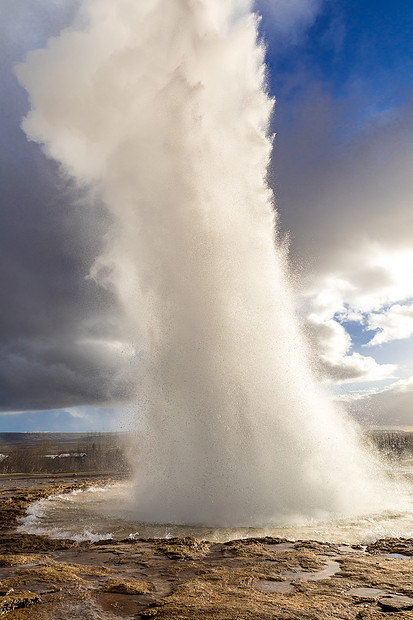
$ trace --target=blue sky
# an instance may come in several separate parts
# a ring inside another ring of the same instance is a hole
[[[1,423],[1,432],[41,432],[45,431],[54,432],[58,432],[62,431],[69,432],[94,432],[128,430],[131,426],[126,418],[124,422],[118,409],[107,407],[96,408],[88,405],[88,407],[61,409],[15,413],[2,416]]]
[[[276,135],[270,175],[276,196],[282,233],[290,233],[290,260],[297,288],[297,309],[304,329],[318,357],[317,374],[328,390],[346,401],[363,421],[363,410],[374,402],[373,424],[413,425],[413,174],[413,96],[413,7],[403,1],[335,0],[259,0],[256,6],[262,15],[261,32],[267,46],[269,91],[277,99],[273,124]],[[28,143],[18,124],[28,107],[26,94],[13,75],[13,63],[23,60],[27,51],[42,45],[71,21],[77,2],[18,0],[0,5],[1,104],[0,133],[4,148],[0,157],[4,214],[2,290],[6,292],[1,318],[2,345],[0,430],[111,430],[124,423],[117,404],[127,392],[130,378],[119,366],[124,355],[116,339],[115,307],[109,295],[84,280],[85,269],[99,250],[99,242],[106,225],[103,217],[94,236],[89,233],[92,217],[73,198],[73,188],[56,177],[56,165],[45,159],[36,145]],[[85,326],[93,324],[96,334],[111,336],[113,347],[104,350],[98,340],[82,341]]]

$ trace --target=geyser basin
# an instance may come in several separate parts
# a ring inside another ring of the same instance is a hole
[[[150,2],[85,0],[74,26],[49,41],[47,49],[31,52],[16,73],[30,94],[31,110],[22,125],[29,138],[42,144],[46,154],[60,162],[63,170],[105,204],[112,223],[102,254],[96,259],[89,276],[115,293],[119,303],[119,331],[128,347],[139,351],[136,361],[136,411],[146,425],[146,440],[140,448],[134,491],[133,518],[139,522],[235,527],[325,519],[329,515],[368,514],[397,504],[396,490],[388,493],[380,463],[364,449],[355,425],[323,395],[313,379],[306,350],[294,314],[282,245],[276,237],[273,196],[266,180],[272,145],[269,129],[273,103],[267,95],[263,46],[257,43],[257,20],[247,0],[154,0]]]
[[[67,537],[77,540],[96,540],[108,538],[121,539],[129,537],[158,538],[167,538],[177,536],[191,536],[201,539],[222,542],[238,538],[272,536],[293,539],[308,539],[340,543],[360,544],[372,542],[376,539],[386,537],[413,537],[413,526],[411,516],[413,508],[413,495],[405,503],[403,509],[386,510],[358,517],[341,518],[337,516],[323,521],[310,520],[304,521],[300,516],[296,516],[296,522],[258,528],[225,528],[195,527],[172,524],[152,524],[138,522],[135,517],[136,507],[131,501],[132,488],[130,484],[119,484],[106,487],[92,487],[84,491],[78,491],[41,500],[29,507],[27,514],[18,529],[31,534],[45,535],[55,538]],[[406,474],[406,469],[400,469],[400,473]],[[413,469],[410,477],[413,484]]]

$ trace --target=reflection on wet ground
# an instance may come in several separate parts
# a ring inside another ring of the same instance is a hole
[[[340,570],[340,566],[338,562],[334,560],[327,560],[326,567],[321,570],[314,572],[309,573],[308,571],[303,570],[299,568],[294,568],[293,570],[285,572],[285,577],[292,580],[299,581],[316,581],[329,578],[335,574]]]
[[[363,587],[353,588],[347,591],[347,594],[354,596],[364,597],[371,598],[376,598],[387,595],[389,593],[383,590],[375,588]]]
[[[265,580],[261,580],[257,582],[256,587],[260,590],[264,592],[274,593],[285,593],[290,592],[294,589],[292,585],[289,581],[277,581]]]

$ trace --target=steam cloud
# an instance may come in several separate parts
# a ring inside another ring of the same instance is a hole
[[[145,352],[145,372],[136,397],[140,413],[145,415],[148,437],[137,472],[137,518],[151,521],[217,525],[261,525],[306,516],[366,511],[383,498],[377,496],[372,479],[375,463],[360,446],[355,427],[319,391],[312,378],[292,308],[282,249],[275,240],[275,212],[266,179],[271,147],[268,131],[272,105],[265,88],[264,49],[257,44],[257,21],[246,0],[152,0],[141,4],[131,0],[92,0],[82,4],[74,26],[49,41],[47,49],[31,52],[16,73],[30,95],[31,111],[22,124],[29,138],[42,144],[47,155],[60,162],[66,172],[103,200],[113,222],[104,249],[91,267],[91,277],[115,293],[125,313],[123,338]]]

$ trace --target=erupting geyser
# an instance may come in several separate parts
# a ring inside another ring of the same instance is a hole
[[[276,237],[273,197],[265,179],[272,145],[268,132],[273,103],[266,93],[264,51],[257,41],[257,20],[247,0],[83,0],[75,25],[48,42],[47,49],[31,52],[16,73],[30,94],[31,110],[23,123],[24,130],[81,185],[92,187],[105,203],[113,222],[104,252],[96,260],[90,275],[115,291],[125,311],[125,339],[143,352],[144,370],[136,389],[138,415],[146,418],[147,441],[140,451],[136,487],[136,517],[142,521],[229,526],[274,524],[302,518],[362,512],[373,509],[379,499],[372,481],[374,463],[362,448],[354,424],[332,406],[313,381],[293,311],[281,247]]]

